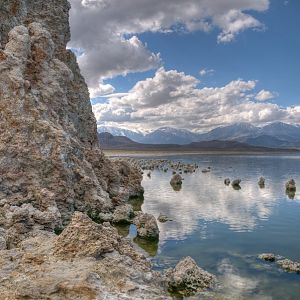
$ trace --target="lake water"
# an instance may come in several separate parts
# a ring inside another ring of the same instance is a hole
[[[153,214],[156,218],[161,213],[170,217],[174,221],[165,223],[159,223],[160,237],[158,245],[136,242],[148,252],[156,269],[161,269],[174,266],[178,260],[185,256],[191,256],[204,269],[216,275],[220,283],[218,290],[210,294],[213,299],[222,299],[226,295],[228,299],[300,299],[300,275],[285,272],[278,268],[275,263],[267,263],[257,259],[257,255],[264,252],[271,252],[300,262],[300,156],[248,156],[192,155],[190,156],[170,156],[161,158],[188,163],[195,163],[199,165],[199,169],[194,173],[182,175],[184,179],[181,191],[174,191],[170,185],[171,172],[153,171],[150,179],[144,174],[143,184],[145,191],[142,211]],[[298,189],[295,195],[286,195],[285,188],[285,182],[291,178],[295,179]],[[224,184],[225,177],[232,179],[238,178],[242,179],[240,191]],[[260,188],[257,183],[260,175],[266,179],[265,188]],[[211,166],[211,173],[202,173],[201,169]],[[133,228],[130,234],[134,235]],[[195,299],[201,299],[198,295]]]

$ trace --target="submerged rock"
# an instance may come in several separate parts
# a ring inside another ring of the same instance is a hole
[[[296,262],[289,259],[284,258],[281,256],[276,256],[275,254],[271,253],[263,253],[258,256],[258,258],[265,260],[265,261],[276,262],[279,267],[285,271],[289,272],[293,272],[299,274],[300,274],[300,262]]]
[[[165,278],[167,285],[168,289],[171,293],[178,294],[188,297],[194,295],[198,292],[211,287],[215,280],[215,276],[201,269],[191,257],[186,257],[177,264],[174,269],[167,270],[165,274]]]
[[[282,269],[288,272],[294,272],[300,274],[300,264],[299,262],[295,262],[288,259],[284,259],[282,260],[278,260],[277,263]]]
[[[159,238],[159,229],[155,218],[153,215],[146,213],[139,212],[135,218],[134,218],[133,222],[136,226],[137,232],[137,236],[144,239],[153,240],[158,240]]]

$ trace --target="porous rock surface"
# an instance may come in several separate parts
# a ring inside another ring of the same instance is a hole
[[[177,264],[174,269],[169,269],[171,270],[166,271],[165,276],[167,283],[169,291],[173,293],[179,294],[183,296],[191,296],[203,290],[212,286],[215,280],[215,276],[209,273],[198,267],[195,261],[190,257],[186,257]]]
[[[84,211],[93,214],[113,211],[115,206],[124,202],[131,196],[142,192],[140,173],[125,162],[111,162],[103,155],[98,143],[96,125],[89,98],[88,89],[80,73],[74,54],[65,48],[70,38],[68,19],[69,3],[65,0],[43,1],[39,0],[3,0],[1,4],[0,17],[1,21],[0,56],[0,226],[6,230],[7,242],[8,247],[14,247],[33,230],[45,229],[51,231],[57,228],[61,228],[68,223],[74,211]]]
[[[290,192],[292,192],[296,191],[296,184],[294,180],[295,179],[292,179],[288,181],[285,186],[286,186],[286,190]]]
[[[150,214],[141,212],[138,212],[136,216],[133,221],[133,222],[136,226],[137,234],[137,236],[143,239],[154,240],[158,240],[159,238],[159,230],[158,225],[154,216]]]
[[[76,211],[70,223],[59,237],[47,231],[34,232],[31,237],[21,242],[20,247],[0,252],[0,284],[1,290],[0,299],[34,299],[38,300],[49,299],[91,300],[100,299],[168,299],[162,293],[159,274],[151,271],[150,265],[141,254],[134,249],[129,241],[119,236],[115,228],[108,224],[105,226],[95,223],[84,214]]]

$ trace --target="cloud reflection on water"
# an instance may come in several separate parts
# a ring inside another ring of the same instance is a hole
[[[266,184],[264,188],[260,188],[257,182],[261,171],[252,167],[248,169],[247,164],[243,166],[238,165],[236,170],[222,166],[214,165],[211,173],[203,174],[200,172],[185,175],[182,190],[177,192],[172,189],[169,183],[171,175],[156,171],[152,173],[152,179],[145,178],[143,182],[145,189],[145,199],[143,210],[153,214],[157,217],[161,213],[165,214],[175,221],[160,224],[160,243],[172,239],[183,239],[197,228],[202,232],[200,238],[206,238],[206,230],[205,226],[210,222],[217,222],[225,224],[232,230],[238,232],[252,231],[257,227],[259,223],[270,218],[275,207],[281,199],[287,199],[288,201],[300,201],[300,196],[297,192],[293,200],[289,200],[285,194],[284,185],[286,178],[285,174],[276,177],[273,167],[269,169],[265,170],[266,178]],[[235,190],[230,186],[224,185],[224,178],[229,177],[233,180],[235,174],[242,174],[241,190]]]

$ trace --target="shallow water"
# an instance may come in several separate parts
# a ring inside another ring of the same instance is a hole
[[[139,245],[151,255],[154,265],[158,269],[174,266],[179,259],[188,255],[195,259],[202,268],[217,275],[221,285],[219,289],[220,294],[229,296],[229,299],[300,299],[300,275],[283,272],[274,264],[261,261],[256,258],[259,253],[266,252],[272,252],[300,262],[300,156],[214,156],[193,155],[161,157],[176,161],[199,164],[199,170],[195,173],[183,175],[184,179],[181,191],[174,191],[169,183],[172,174],[153,170],[151,178],[144,176],[143,183],[145,190],[144,201],[141,209],[157,217],[161,212],[174,220],[166,223],[159,223],[160,233],[160,240],[158,245]],[[295,195],[285,195],[285,181],[294,177],[298,190]],[[240,190],[235,190],[230,186],[223,185],[225,177],[242,179]],[[257,183],[260,176],[265,177],[266,181],[265,188],[260,188]],[[201,169],[211,166],[211,173],[202,173]]]

